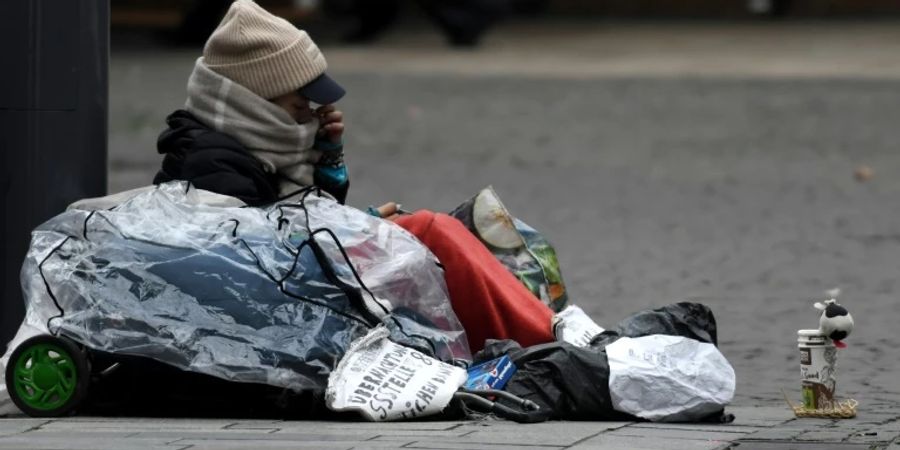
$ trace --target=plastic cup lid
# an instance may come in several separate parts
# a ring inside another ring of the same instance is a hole
[[[820,337],[824,338],[826,336],[819,331],[821,330],[815,329],[800,329],[802,330],[798,330],[798,336],[807,337]]]

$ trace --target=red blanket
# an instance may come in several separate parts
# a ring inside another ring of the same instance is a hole
[[[411,215],[402,216],[395,221],[423,242],[437,257],[443,266],[452,306],[466,331],[470,347],[473,353],[483,349],[485,339],[513,339],[523,346],[527,346],[554,341],[551,328],[553,312],[520,283],[460,221],[447,215],[423,210]]]

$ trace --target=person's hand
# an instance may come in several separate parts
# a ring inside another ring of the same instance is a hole
[[[319,119],[319,126],[318,137],[325,138],[335,144],[341,143],[344,130],[343,113],[333,105],[329,104],[318,107],[315,111]]]
[[[399,215],[399,205],[394,202],[389,202],[376,208],[381,217],[386,220],[394,221]]]

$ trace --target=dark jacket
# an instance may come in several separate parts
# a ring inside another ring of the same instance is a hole
[[[169,128],[162,132],[157,141],[158,152],[165,155],[161,168],[153,180],[154,184],[175,180],[186,180],[191,182],[195,187],[238,198],[252,206],[267,205],[279,199],[278,176],[265,171],[262,163],[249,153],[241,143],[226,134],[213,130],[199,121],[187,111],[177,110],[165,119]],[[345,180],[339,186],[319,185],[317,168],[316,183],[324,190],[334,196],[340,203],[344,203],[350,184]]]

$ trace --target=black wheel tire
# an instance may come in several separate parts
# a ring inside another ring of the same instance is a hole
[[[8,394],[17,407],[31,417],[57,417],[71,414],[86,397],[91,377],[90,364],[85,350],[68,338],[48,335],[38,335],[24,341],[12,352],[5,371],[5,380]],[[57,400],[49,405],[40,405],[20,395],[20,389],[34,392],[34,388],[25,385],[33,386],[39,382],[33,378],[42,377],[33,370],[27,375],[17,381],[16,376],[17,368],[35,367],[36,352],[43,352],[52,360],[40,363],[45,367],[43,374],[46,375],[48,369],[59,377],[74,378],[74,382],[64,395],[58,395]]]

